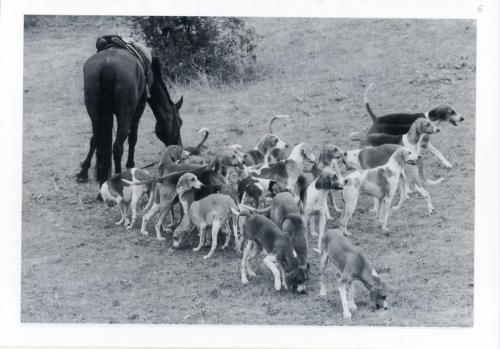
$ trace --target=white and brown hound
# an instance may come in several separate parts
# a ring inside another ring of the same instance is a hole
[[[312,149],[308,143],[300,143],[295,146],[287,159],[279,162],[269,163],[267,167],[263,167],[251,173],[254,176],[276,180],[284,184],[288,190],[293,190],[295,186],[298,176],[302,174],[304,166],[304,161],[308,160],[314,163],[317,161],[316,157],[312,151]]]
[[[189,233],[196,227],[200,234],[199,243],[197,247],[193,248],[193,251],[198,251],[203,247],[208,229],[211,227],[211,247],[209,253],[202,258],[207,259],[212,257],[216,250],[218,234],[222,227],[226,226],[231,218],[233,222],[233,232],[237,233],[236,218],[231,212],[239,210],[236,204],[230,196],[222,194],[212,194],[200,200],[192,203],[182,220],[175,230],[173,235],[174,243],[174,248],[179,247],[182,242]],[[229,246],[231,234],[231,230],[225,229],[226,237],[222,250]]]
[[[252,214],[248,211],[243,211],[239,212],[233,209],[233,214],[238,214],[247,218],[243,227],[242,236],[246,243],[241,262],[241,281],[243,285],[248,284],[247,274],[251,276],[255,276],[250,263],[251,259],[255,258],[263,249],[266,255],[263,261],[266,266],[270,269],[274,277],[274,287],[277,292],[283,287],[286,289],[290,288],[295,291],[302,293],[306,292],[305,282],[307,278],[308,268],[300,265],[294,253],[292,238],[286,233],[281,230],[273,221],[262,215],[256,214]]]
[[[311,236],[317,236],[315,222],[312,218],[314,214],[319,213],[319,234],[318,245],[320,249],[321,239],[325,230],[327,217],[326,211],[328,210],[327,199],[330,190],[343,190],[348,180],[341,177],[334,171],[324,170],[312,183],[308,184],[304,176],[299,176],[297,183],[297,190],[303,206],[304,227],[310,227]]]
[[[292,240],[293,248],[295,252],[300,266],[307,271],[309,270],[308,255],[308,251],[307,232],[300,210],[291,193],[287,192],[283,192],[275,195],[270,205],[269,218],[275,223],[286,233],[288,233]],[[307,273],[305,277],[309,277]]]
[[[278,149],[282,150],[289,147],[288,143],[287,143],[278,136],[272,132],[272,125],[275,120],[285,118],[289,118],[289,115],[279,115],[272,118],[269,125],[269,132],[260,138],[256,145],[254,149],[251,150],[246,153],[245,161],[245,165],[249,166],[261,164],[265,162],[270,156],[273,149]]]
[[[399,209],[408,197],[408,192],[413,189],[420,194],[427,202],[429,216],[435,212],[429,192],[423,186],[424,182],[431,185],[438,184],[443,178],[435,181],[431,181],[426,179],[423,172],[423,160],[420,160],[418,166],[406,166],[402,174],[400,184],[400,201],[393,209]],[[383,145],[354,150],[346,152],[345,159],[346,166],[357,170],[371,168],[385,164],[398,147],[396,144],[383,144]],[[428,120],[419,117],[411,127],[408,133],[402,136],[384,135],[384,137],[400,137],[399,143],[405,147],[420,155],[422,144],[425,140],[425,136],[439,132],[436,126]],[[374,210],[377,211],[377,200],[374,199],[375,205]]]
[[[404,147],[399,147],[391,156],[386,164],[374,168],[354,172],[346,176],[348,182],[342,192],[342,196],[344,203],[343,213],[340,222],[343,231],[345,235],[349,235],[347,228],[347,224],[355,211],[360,192],[364,192],[377,199],[378,203],[378,218],[383,230],[387,231],[387,222],[390,210],[390,206],[394,195],[398,186],[399,179],[404,168],[407,164],[416,166],[420,156],[414,152]]]
[[[353,311],[357,309],[354,299],[354,288],[353,281],[358,280],[366,287],[370,294],[370,298],[374,303],[376,309],[387,309],[387,290],[386,286],[381,280],[378,274],[368,261],[361,250],[350,243],[348,239],[341,235],[340,231],[331,229],[326,232],[323,238],[320,261],[320,296],[327,296],[326,277],[326,267],[328,262],[331,262],[335,267],[338,277],[337,286],[341,299],[344,319],[350,319]]]

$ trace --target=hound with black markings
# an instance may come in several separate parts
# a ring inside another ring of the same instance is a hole
[[[325,170],[335,171],[340,177],[341,173],[339,165],[344,163],[344,156],[345,152],[337,146],[330,144],[326,144],[322,149],[318,158],[318,160],[313,166],[309,172],[307,171],[302,174],[305,176],[309,176],[308,183],[312,182],[316,178]],[[336,191],[330,191],[330,196],[334,210],[338,212],[341,212],[336,203],[334,192]],[[333,219],[330,215],[328,208],[326,211],[327,219]]]
[[[422,113],[402,113],[390,114],[378,117],[373,112],[370,106],[367,94],[373,84],[370,84],[365,92],[364,100],[367,110],[373,121],[374,122],[366,134],[375,134],[373,133],[396,135],[401,135],[407,133],[414,122],[419,118],[423,118],[433,122],[449,122],[455,126],[457,126],[458,122],[462,122],[465,119],[455,111],[452,107],[446,106],[440,106],[433,109],[428,112]],[[433,155],[438,158],[441,163],[447,168],[452,168],[452,166],[446,158],[429,142],[425,145]],[[350,135],[352,140],[361,140],[363,137],[358,131]]]
[[[321,248],[321,239],[325,230],[327,215],[326,211],[328,210],[327,201],[328,193],[332,190],[342,190],[347,183],[347,179],[342,178],[334,171],[325,170],[310,184],[306,183],[305,177],[299,176],[297,183],[297,190],[299,193],[300,201],[302,202],[304,214],[304,224],[307,229],[308,225],[310,228],[311,235],[317,236],[315,222],[312,218],[314,214],[319,213],[319,231],[318,248]]]
[[[328,262],[332,263],[337,271],[338,279],[337,286],[341,299],[344,319],[350,319],[353,311],[357,309],[354,299],[354,288],[353,281],[358,280],[366,287],[370,295],[370,299],[374,302],[376,309],[387,309],[387,290],[386,286],[381,280],[374,268],[369,263],[361,250],[350,243],[348,239],[341,235],[341,232],[337,230],[328,230],[325,234],[323,238],[320,261],[320,296],[327,296],[326,277],[326,267]]]
[[[118,225],[124,224],[128,230],[132,228],[137,218],[137,205],[143,194],[150,193],[153,185],[152,183],[137,185],[129,185],[123,181],[135,182],[152,179],[151,175],[146,170],[135,168],[131,168],[119,174],[114,175],[105,182],[103,184],[100,189],[100,193],[103,199],[107,202],[110,207],[116,203],[118,205],[121,215],[121,219],[115,224]],[[127,215],[130,207],[131,208],[132,214],[132,220],[129,222]],[[150,200],[154,199],[152,193],[150,196]]]
[[[254,149],[247,152],[247,156],[245,158],[245,165],[249,166],[261,164],[265,162],[269,157],[273,149],[283,149],[288,148],[288,144],[275,134],[273,134],[272,129],[272,125],[275,120],[285,118],[289,118],[289,115],[279,115],[272,118],[269,125],[269,132],[260,138],[256,145]]]

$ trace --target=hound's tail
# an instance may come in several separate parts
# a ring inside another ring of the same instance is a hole
[[[158,161],[154,161],[156,162],[153,162],[141,167],[140,169],[146,169],[155,165],[160,162]]]
[[[363,133],[357,131],[352,133],[351,132],[350,136],[349,136],[352,141],[360,141],[362,140],[364,136]]]
[[[272,127],[273,122],[277,119],[290,118],[290,116],[288,115],[277,115],[271,119],[269,126],[269,133],[272,134],[273,134]]]
[[[419,161],[418,166],[418,174],[421,180],[426,183],[430,185],[436,185],[443,181],[444,179],[444,177],[439,178],[436,180],[429,180],[425,177],[424,170],[424,165],[423,161]]]
[[[154,203],[156,198],[158,189],[156,185],[154,184],[150,184],[151,187],[149,199],[147,205],[143,208],[142,213],[144,213],[150,210]]]
[[[208,166],[204,165],[194,170],[188,171],[188,170],[172,172],[160,177],[153,178],[141,181],[130,181],[122,178],[121,180],[128,185],[147,185],[152,183],[159,182],[163,180],[172,176],[181,175],[190,172],[194,172],[198,170],[202,170],[206,168]]]
[[[304,202],[307,185],[307,180],[305,176],[301,175],[299,175],[299,176],[297,179],[294,190],[295,193],[298,193],[300,200],[301,204],[302,203]]]
[[[240,211],[240,215],[242,212],[246,212],[248,211],[250,213],[266,215],[271,210],[271,206],[268,206],[262,209],[258,209],[253,207],[242,204],[239,204]]]
[[[201,152],[201,149],[207,139],[209,135],[209,129],[204,127],[198,131],[199,134],[204,133],[204,137],[196,147],[198,154]]]
[[[368,113],[371,117],[373,121],[375,121],[377,117],[373,112],[369,104],[368,93],[369,91],[374,85],[372,82],[367,88],[364,94],[364,102]]]

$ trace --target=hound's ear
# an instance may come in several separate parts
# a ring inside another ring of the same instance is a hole
[[[318,177],[318,178],[315,184],[315,188],[318,189],[329,189],[329,178],[326,176],[322,174]]]
[[[400,165],[404,166],[405,163],[404,148],[399,148],[398,150],[397,148],[395,155],[395,159]]]
[[[431,110],[428,113],[429,119],[432,121],[437,121],[438,119],[438,117],[437,112],[438,108],[435,108]]]
[[[179,110],[181,109],[183,102],[183,96],[181,96],[179,100],[175,105],[176,109]]]

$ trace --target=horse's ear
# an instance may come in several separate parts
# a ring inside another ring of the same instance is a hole
[[[181,97],[177,103],[175,105],[177,110],[180,110],[181,106],[182,108],[183,100],[183,96],[181,96]]]
[[[154,74],[154,75],[159,76],[157,75],[161,76],[161,64],[158,58],[156,56],[152,58],[151,68]]]

